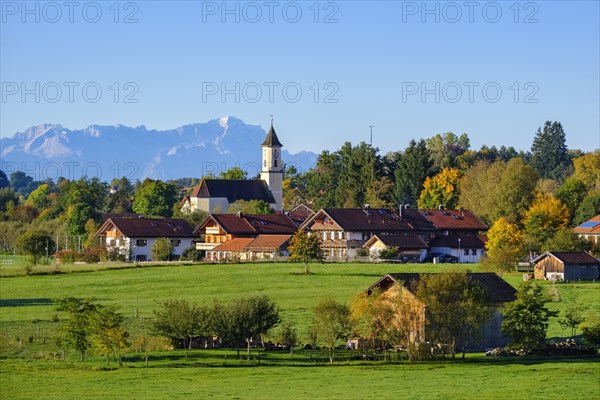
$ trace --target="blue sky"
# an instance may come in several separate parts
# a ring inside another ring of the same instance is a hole
[[[369,126],[374,124],[374,144],[384,152],[403,149],[411,138],[426,138],[442,132],[467,133],[474,149],[484,145],[511,145],[519,149],[529,149],[536,129],[549,119],[563,122],[569,147],[589,151],[600,147],[600,62],[599,1],[482,2],[413,2],[389,1],[289,2],[285,1],[229,2],[112,2],[40,2],[2,1],[0,76],[2,83],[0,130],[2,138],[42,123],[59,123],[74,130],[93,124],[119,124],[164,129],[230,115],[266,128],[273,113],[277,131],[289,151],[337,149],[345,142],[369,141]]]

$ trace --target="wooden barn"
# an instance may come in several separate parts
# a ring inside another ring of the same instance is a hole
[[[516,290],[499,276],[494,273],[467,273],[469,279],[486,290],[493,307],[492,315],[479,333],[480,340],[469,340],[468,351],[484,351],[495,348],[506,346],[510,340],[501,333],[502,316],[501,311],[505,304],[515,300]],[[415,290],[422,275],[417,273],[390,273],[381,278],[367,289],[366,293],[370,295],[376,289],[392,302],[400,297],[407,306],[404,310],[412,315],[411,320],[412,330],[411,339],[422,342],[429,340],[427,329],[427,305],[418,298]],[[405,320],[407,317],[399,316]]]
[[[559,281],[598,280],[600,271],[600,261],[589,254],[585,252],[553,252],[547,251],[534,260],[535,267],[534,274],[535,279],[542,279]]]

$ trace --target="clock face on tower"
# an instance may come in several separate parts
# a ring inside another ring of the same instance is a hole
[[[274,148],[273,153],[274,158],[277,158],[278,156],[278,151],[279,150],[275,149]]]

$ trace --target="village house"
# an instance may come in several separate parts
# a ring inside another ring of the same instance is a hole
[[[362,246],[369,251],[369,256],[374,259],[378,259],[381,251],[393,248],[398,249],[398,254],[397,258],[404,261],[424,261],[427,255],[428,244],[418,235],[412,234],[375,234]]]
[[[485,245],[483,237],[475,234],[453,234],[451,235],[442,235],[434,237],[429,243],[429,248],[431,253],[438,254],[447,254],[456,257],[458,263],[478,263],[485,253]]]
[[[594,244],[600,244],[600,214],[599,214],[574,228],[571,230],[575,233],[582,239],[586,240]]]
[[[113,215],[107,218],[95,234],[95,236],[101,238],[101,242],[108,249],[116,249],[130,261],[142,262],[155,260],[152,250],[157,239],[164,238],[170,240],[173,248],[172,255],[173,259],[178,259],[186,249],[194,246],[193,242],[196,237],[190,224],[186,220],[169,218],[146,218],[142,216],[130,217],[131,216],[118,217]]]
[[[429,340],[427,329],[427,304],[423,303],[417,296],[416,289],[422,275],[415,273],[390,273],[380,279],[364,291],[370,296],[375,289],[391,301],[398,303],[399,298],[409,307],[403,309],[411,314],[410,318],[398,314],[398,318],[411,321],[411,340],[418,342],[425,342]],[[493,310],[491,317],[483,327],[480,333],[480,340],[470,339],[468,347],[469,351],[483,351],[507,345],[509,340],[503,336],[501,331],[502,317],[501,311],[505,304],[515,300],[516,290],[495,273],[468,273],[467,275],[472,282],[481,286],[487,291]]]
[[[291,239],[292,235],[277,235],[266,234],[259,235],[255,238],[236,238],[221,244],[206,252],[206,260],[217,261],[248,261],[273,260],[279,257],[284,258],[290,256],[287,248]]]
[[[254,200],[261,200],[267,203],[276,211],[282,211],[283,181],[283,171],[284,165],[281,156],[282,145],[273,127],[273,123],[271,119],[271,126],[262,145],[262,168],[259,180],[236,180],[214,179],[204,179],[197,185],[189,196],[184,197],[180,204],[181,212],[190,213],[196,211],[204,211],[210,213],[224,213],[228,211],[231,204],[239,200],[249,201]]]
[[[322,248],[327,259],[346,259],[356,257],[366,242],[375,235],[396,234],[415,234],[421,236],[426,242],[432,237],[436,229],[418,210],[409,208],[391,209],[374,209],[367,205],[363,208],[326,208],[314,213],[301,225],[299,229],[318,236],[322,242]]]
[[[411,235],[420,237],[426,244],[426,249],[449,255],[454,254],[465,262],[478,262],[484,250],[483,242],[478,235],[481,231],[485,231],[489,228],[472,213],[466,210],[421,210],[403,206],[391,209],[375,209],[366,204],[364,208],[351,208],[347,209],[333,208],[322,209],[308,217],[299,229],[318,236],[322,241],[322,247],[327,258],[332,259],[346,259],[356,257],[363,247],[371,253],[378,251],[384,247],[390,247],[380,240],[385,235],[400,235],[398,246],[422,246],[421,243],[401,244],[401,239]],[[448,239],[432,243],[440,245],[433,250],[431,242],[440,236]],[[404,249],[408,252],[418,252],[421,259],[421,248],[413,248]],[[378,236],[379,240],[369,241],[373,236]],[[465,247],[457,247],[464,241]],[[388,243],[394,239],[388,238]],[[464,253],[467,249],[469,254]]]
[[[210,214],[195,231],[197,235],[204,238],[204,240],[196,244],[196,249],[202,251],[210,251],[214,249],[218,246],[239,238],[254,239],[260,235],[293,235],[297,230],[302,220],[286,214],[258,215],[252,215],[239,212],[236,214]],[[250,242],[237,241],[231,244],[229,244],[226,251],[230,252],[234,251],[241,252],[243,247]],[[207,257],[215,253],[207,253]],[[225,251],[223,247],[220,251]]]
[[[534,279],[543,279],[555,281],[568,281],[595,280],[599,279],[600,267],[600,261],[584,251],[576,252],[561,252],[547,251],[534,259]]]

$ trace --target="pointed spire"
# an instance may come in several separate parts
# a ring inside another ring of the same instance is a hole
[[[283,146],[279,140],[274,129],[273,124],[273,115],[270,116],[271,123],[270,128],[266,137],[263,143],[262,142],[262,146],[267,146],[269,147],[278,146],[282,147]]]

